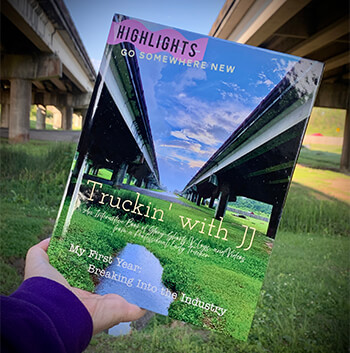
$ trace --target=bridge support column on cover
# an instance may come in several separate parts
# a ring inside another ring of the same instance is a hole
[[[129,185],[131,184],[132,179],[132,175],[130,174],[128,174],[126,184]]]
[[[209,204],[209,208],[212,208],[210,209],[214,208],[215,197],[213,195],[210,199]]]
[[[198,196],[196,202],[197,206],[200,206],[201,205],[201,201],[202,197],[198,194]]]
[[[10,104],[6,103],[1,105],[1,127],[6,128],[10,127],[9,126],[10,108]]]
[[[36,122],[36,129],[45,129],[46,125],[45,123],[46,117],[46,111],[45,107],[41,105],[37,105]]]
[[[62,128],[65,130],[71,130],[72,128],[73,109],[71,106],[66,106],[62,108]]]
[[[215,219],[220,220],[220,217],[224,217],[227,206],[229,200],[230,192],[229,188],[223,188],[220,192],[218,200],[218,204],[216,208],[215,215]]]
[[[23,79],[15,78],[10,80],[11,84],[10,91],[10,108],[9,131],[9,141],[14,143],[21,142],[29,141],[30,115],[31,101],[32,85],[31,81]]]
[[[143,179],[137,179],[135,183],[135,186],[140,187],[142,187],[143,181]]]
[[[270,220],[268,228],[267,233],[266,235],[271,238],[275,238],[275,237],[282,212],[282,202],[281,204],[277,204],[273,205],[272,211],[271,213]]]
[[[120,165],[118,170],[114,171],[112,176],[113,186],[122,185],[123,183],[124,178],[125,178],[128,167],[128,164],[124,162]]]

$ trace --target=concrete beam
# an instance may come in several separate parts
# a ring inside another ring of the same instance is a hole
[[[8,55],[1,55],[1,70],[0,72],[2,79],[8,79],[17,78],[31,80],[41,80],[60,77],[62,76],[62,64],[60,60],[57,56],[53,55],[42,55],[38,56],[24,55]]]
[[[66,86],[65,86],[63,81],[59,80],[59,78],[51,78],[51,82],[60,90],[66,92],[67,90]]]
[[[325,65],[324,72],[326,72],[339,67],[350,63],[350,58],[349,53],[348,51],[333,57],[325,61]]]
[[[343,109],[347,109],[350,92],[349,86],[345,84],[327,83],[321,83],[321,85],[315,102],[315,106],[320,107],[332,108]]]
[[[84,93],[76,95],[73,95],[69,93],[65,93],[43,92],[37,92],[33,94],[32,104],[51,105],[59,106],[70,105],[76,109],[80,109],[84,110],[88,107],[91,97],[91,93]]]
[[[299,44],[293,48],[288,51],[288,53],[298,56],[305,56],[311,53],[316,50],[321,48],[333,42],[337,39],[341,37],[349,32],[349,20],[346,16],[344,18],[336,22],[325,28],[309,38],[303,41]]]
[[[36,1],[3,0],[1,4],[1,11],[38,49],[44,52],[59,53],[60,59],[62,61],[64,73],[73,81],[82,92],[91,92],[93,89],[93,85],[95,77],[95,73],[90,70],[81,53],[74,43],[73,39],[69,35],[64,36],[57,29]]]
[[[224,39],[227,39],[239,22],[244,16],[249,9],[256,0],[227,0],[224,5],[220,12],[209,33],[209,35]]]
[[[273,0],[268,2],[263,0],[257,0],[242,19],[228,38],[230,40],[255,46],[258,46],[266,40],[278,29],[308,4],[312,0],[296,0],[292,1],[284,0]]]
[[[45,90],[45,87],[42,82],[38,81],[34,81],[32,82],[35,87],[41,90]]]

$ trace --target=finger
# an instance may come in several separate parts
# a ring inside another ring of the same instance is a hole
[[[144,316],[147,310],[145,309],[143,309],[133,304],[130,304],[129,302],[129,307],[127,310],[127,312],[123,321],[125,322],[137,320]]]
[[[33,246],[36,247],[40,248],[43,249],[46,253],[50,242],[50,238],[47,238],[43,240],[42,241],[35,245]]]
[[[114,314],[115,319],[120,322],[127,322],[137,320],[145,314],[146,310],[142,309],[136,305],[130,303],[122,297],[116,294],[108,294],[101,297],[104,302],[104,305],[111,310]]]

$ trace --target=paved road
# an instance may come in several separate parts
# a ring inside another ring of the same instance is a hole
[[[49,130],[37,130],[31,129],[30,132],[30,139],[36,140],[57,141],[61,141],[72,142],[77,143],[79,140],[79,136],[80,138],[81,131]],[[6,128],[0,128],[0,137],[7,138],[8,138],[8,129]]]
[[[189,207],[192,207],[187,204],[181,201],[178,196],[170,192],[159,192],[147,189],[141,188],[134,186],[122,184],[122,188],[125,189],[149,196],[164,200],[169,202],[176,203]]]

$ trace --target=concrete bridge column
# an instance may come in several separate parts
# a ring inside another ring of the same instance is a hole
[[[198,196],[196,202],[197,206],[200,206],[201,204],[202,197],[198,194]]]
[[[220,220],[220,217],[224,217],[227,206],[229,200],[230,194],[230,190],[228,186],[227,187],[223,187],[221,191],[220,192],[218,200],[218,204],[216,208],[215,215],[215,219]]]
[[[349,172],[350,170],[350,102],[349,102],[346,113],[345,125],[344,130],[344,137],[342,151],[340,166],[341,170]]]
[[[32,89],[32,85],[31,81],[17,78],[10,79],[11,84],[10,91],[10,108],[9,131],[9,141],[13,143],[24,142],[29,140],[30,117],[31,101]]]
[[[58,129],[62,128],[62,114],[60,110],[56,107],[53,107],[56,109],[53,112],[53,127],[54,129]]]
[[[126,184],[129,185],[131,184],[132,179],[132,175],[130,174],[128,174]]]
[[[45,129],[46,125],[46,121],[45,123],[46,117],[46,109],[45,107],[41,105],[37,105],[36,122],[36,129]]]
[[[85,121],[88,109],[80,109],[81,114],[82,118],[82,123],[81,127],[83,128]]]
[[[143,181],[143,179],[137,179],[135,183],[135,186],[140,187],[142,187]]]
[[[10,108],[10,104],[6,103],[1,105],[1,123],[0,127],[7,128],[9,127]]]
[[[270,220],[268,228],[267,233],[266,235],[271,238],[275,238],[275,237],[282,212],[282,204],[283,203],[279,204],[280,203],[273,205],[272,211],[271,213]]]
[[[213,195],[210,199],[209,204],[209,208],[213,209],[214,207],[215,198]]]
[[[65,130],[72,130],[73,109],[73,107],[69,106],[68,106],[66,106],[62,108],[62,128]]]
[[[124,178],[125,178],[128,167],[128,164],[124,162],[119,166],[118,170],[116,170],[114,171],[112,176],[113,186],[122,185],[123,183]]]

